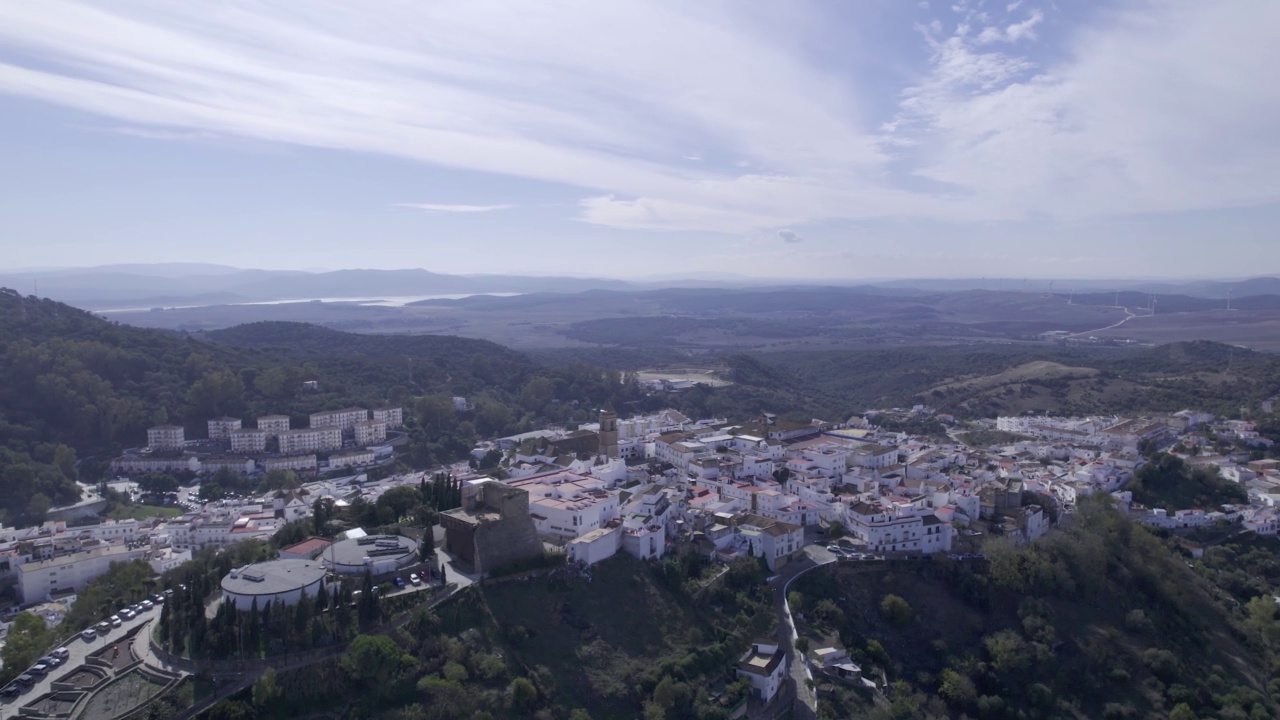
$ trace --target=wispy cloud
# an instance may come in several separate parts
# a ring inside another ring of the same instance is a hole
[[[782,229],[777,232],[777,236],[785,243],[790,244],[797,244],[804,241],[803,237],[791,230],[787,229]]]
[[[253,2],[163,4],[45,0],[39,3],[0,3],[0,91],[97,114],[165,139],[204,134],[387,155],[435,165],[556,183],[580,191],[579,220],[622,228],[754,232],[831,219],[916,218],[968,221],[1010,220],[1029,216],[1092,217],[1236,206],[1280,200],[1280,150],[1273,139],[1280,89],[1271,79],[1280,3],[1256,0],[1245,13],[1235,3],[1171,0],[1089,17],[1093,26],[1071,29],[1051,64],[1033,49],[1047,15],[1009,2],[1010,22],[985,23],[966,0],[954,4],[961,25],[948,36],[940,25],[921,27],[930,61],[928,74],[905,89],[897,79],[852,77],[837,63],[818,65],[802,34],[825,24],[798,6],[794,29],[761,22],[731,3],[666,4],[639,0],[546,0],[516,5],[496,0],[387,3],[375,17],[336,0],[315,0],[283,10]],[[671,149],[691,147],[737,163],[692,162]],[[483,212],[497,206],[422,206],[435,212]]]
[[[412,208],[430,212],[449,213],[482,213],[510,209],[516,206],[508,204],[486,205],[452,204],[410,203],[395,203],[396,207]]]

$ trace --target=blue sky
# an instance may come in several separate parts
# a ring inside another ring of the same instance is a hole
[[[636,276],[715,273],[795,278],[1244,276],[1280,272],[1280,83],[1280,4],[1270,0],[961,1],[675,2],[613,0],[151,3],[43,1],[0,3],[0,265],[8,268],[158,261],[210,262],[262,268],[423,267],[434,271]]]

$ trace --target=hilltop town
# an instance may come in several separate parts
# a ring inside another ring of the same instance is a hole
[[[444,479],[458,490],[456,507],[440,513],[424,541],[368,534],[360,528],[341,528],[337,538],[306,538],[280,550],[278,563],[319,562],[305,585],[271,563],[234,570],[223,582],[223,599],[248,604],[268,584],[268,601],[295,601],[325,577],[353,588],[367,571],[376,582],[422,580],[476,582],[556,557],[584,569],[622,553],[647,562],[690,553],[724,567],[742,558],[757,558],[776,576],[795,563],[922,561],[941,554],[954,559],[980,558],[985,539],[1000,536],[1018,544],[1033,543],[1069,517],[1084,496],[1107,493],[1135,522],[1180,532],[1207,530],[1275,535],[1280,525],[1280,462],[1257,458],[1270,444],[1250,423],[1193,411],[1125,417],[1013,416],[958,426],[950,416],[920,407],[872,411],[841,421],[793,422],[769,413],[746,419],[692,419],[672,409],[622,419],[606,409],[595,423],[538,430],[478,443],[467,462],[409,474],[377,472],[393,463],[395,434],[405,421],[400,407],[315,412],[307,428],[291,429],[289,416],[261,416],[250,429],[237,418],[209,418],[207,438],[188,439],[181,426],[153,426],[146,447],[128,451],[111,463],[113,492],[140,495],[137,476],[177,472],[191,481],[163,500],[183,507],[176,517],[77,522],[103,500],[95,494],[40,526],[0,531],[4,577],[15,583],[16,609],[38,608],[52,625],[74,594],[119,561],[144,560],[157,575],[181,566],[202,550],[273,538],[287,525],[362,503],[372,505],[398,487],[418,488]],[[1146,506],[1134,498],[1135,480],[1156,459],[1207,472],[1231,487],[1234,501],[1195,507]],[[822,660],[791,657],[786,644],[761,640],[738,665],[761,707],[774,700],[788,674],[839,666],[864,683],[845,653],[826,647]],[[216,475],[262,476],[289,470],[289,486],[200,502],[198,489]],[[884,429],[913,421],[945,429],[925,435]]]

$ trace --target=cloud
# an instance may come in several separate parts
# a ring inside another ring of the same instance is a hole
[[[507,204],[490,205],[446,204],[413,203],[396,203],[395,207],[402,207],[413,208],[431,212],[456,213],[482,213],[509,209],[515,206]]]
[[[44,0],[39,3],[0,3],[0,92],[89,112],[163,139],[210,135],[390,156],[427,164],[556,184],[580,196],[578,220],[620,228],[748,233],[832,219],[917,218],[961,222],[1108,216],[1242,206],[1280,201],[1280,150],[1274,141],[1280,87],[1270,81],[1280,3],[1256,0],[1247,14],[1231,3],[1172,0],[1094,12],[1049,54],[1030,54],[1045,12],[980,31],[970,1],[954,5],[962,24],[951,36],[925,25],[924,73],[871,75],[887,63],[820,62],[810,48],[837,24],[806,5],[763,21],[735,3],[664,4],[640,0],[545,0],[512,8],[500,0],[387,3],[374,17],[335,0],[316,0],[284,9],[253,2],[161,4]],[[736,162],[690,162],[670,149],[683,147]]]
[[[994,42],[1003,42],[1014,43],[1024,40],[1034,40],[1038,37],[1034,28],[1044,20],[1044,13],[1037,9],[1031,11],[1030,17],[1019,23],[1011,24],[1004,28],[992,26],[985,27],[978,37],[978,43],[987,44]]]
[[[791,244],[803,243],[804,238],[793,231],[786,229],[777,230],[777,235],[784,243]]]

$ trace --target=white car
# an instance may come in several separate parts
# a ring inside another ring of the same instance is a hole
[[[82,631],[80,635],[82,639],[88,642],[92,641],[96,639],[97,635],[96,631],[91,628]]]
[[[410,574],[410,582],[414,585],[421,585],[421,578],[415,573]]]

